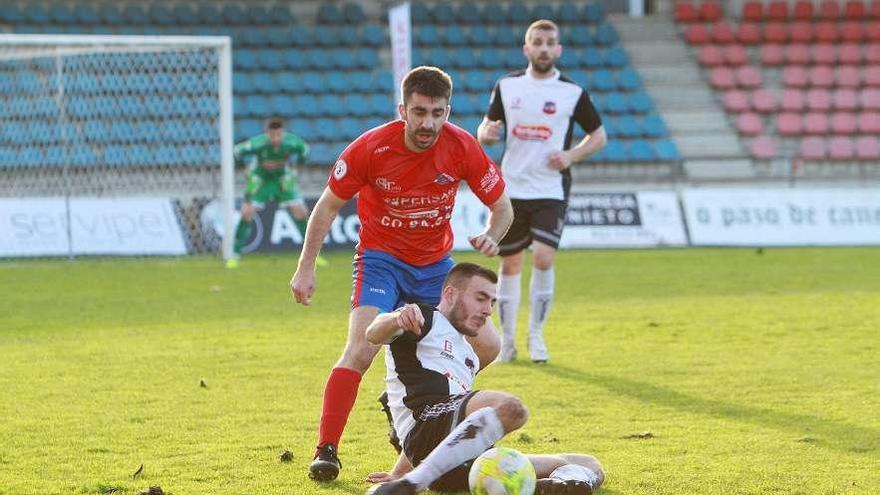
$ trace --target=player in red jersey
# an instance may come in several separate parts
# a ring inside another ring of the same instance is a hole
[[[325,189],[310,218],[297,269],[290,283],[295,302],[309,305],[315,290],[315,261],[333,220],[345,203],[356,195],[361,228],[354,265],[352,303],[346,347],[326,382],[317,451],[310,467],[310,477],[321,482],[336,479],[340,468],[337,447],[356,397],[362,374],[368,369],[380,347],[367,343],[364,332],[377,314],[391,311],[408,302],[439,304],[442,282],[454,263],[449,254],[454,243],[450,221],[459,184],[463,179],[490,211],[485,230],[469,239],[473,248],[490,257],[498,253],[498,241],[505,234],[513,219],[512,205],[504,191],[505,185],[497,168],[470,134],[447,121],[453,81],[442,70],[432,67],[419,67],[411,71],[402,82],[403,103],[398,107],[400,119],[367,131],[345,149],[334,166]],[[500,341],[490,321],[470,340],[483,364],[492,363],[500,348]]]

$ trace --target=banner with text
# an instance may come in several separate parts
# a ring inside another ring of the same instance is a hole
[[[709,189],[688,189],[681,192],[692,245],[712,246],[798,246],[811,245],[828,246],[880,244],[880,189],[744,189],[713,188]]]
[[[28,199],[0,199],[0,257],[36,256],[79,255],[178,255],[187,253],[186,244],[172,201],[162,198],[120,199],[88,198],[71,198],[69,202],[70,237],[67,230],[68,214],[64,198],[32,198]]]

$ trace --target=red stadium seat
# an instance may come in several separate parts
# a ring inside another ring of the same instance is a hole
[[[715,43],[724,44],[734,43],[736,40],[736,34],[731,25],[726,22],[719,22],[713,26],[712,33],[712,39]]]
[[[858,116],[858,124],[859,132],[863,134],[870,134],[875,135],[880,134],[880,113],[876,112],[864,112]]]
[[[845,5],[844,12],[844,18],[852,20],[860,20],[867,17],[867,10],[864,3],[859,0],[848,0]]]
[[[810,63],[810,51],[808,45],[800,44],[792,44],[787,46],[786,47],[786,63],[792,65],[806,65]]]
[[[806,22],[794,22],[789,25],[788,32],[789,41],[793,43],[808,43],[812,42],[815,35],[814,32],[812,23]]]
[[[782,45],[768,44],[766,45],[762,45],[760,49],[760,60],[763,65],[772,66],[777,66],[785,64],[785,51]]]
[[[761,31],[759,25],[754,23],[742,23],[737,27],[736,36],[738,42],[745,45],[753,45],[761,42]]]
[[[741,135],[750,136],[755,136],[761,134],[763,131],[763,123],[761,118],[758,114],[752,113],[741,113],[737,119],[737,130]]]
[[[833,65],[837,63],[837,51],[834,45],[826,44],[821,44],[817,45],[813,45],[811,57],[812,63],[820,65]]]
[[[804,91],[797,89],[785,89],[782,95],[781,104],[781,111],[798,113],[804,110],[806,106]]]
[[[842,24],[840,28],[841,40],[845,42],[853,42],[857,43],[862,41],[865,37],[865,31],[863,25],[857,22],[849,22]]]
[[[812,20],[814,13],[814,6],[812,0],[800,0],[795,3],[792,15],[795,20],[799,20],[808,21]]]
[[[825,88],[833,87],[835,83],[834,70],[829,66],[812,66],[809,71],[809,82],[812,87]]]
[[[865,39],[869,42],[880,42],[880,22],[870,22],[865,27]],[[874,5],[880,5],[880,1],[878,3]]]
[[[858,67],[852,66],[841,66],[836,69],[835,76],[835,82],[837,87],[844,88],[857,88],[861,86],[861,73]]]
[[[859,107],[859,102],[858,93],[852,89],[837,89],[832,94],[832,105],[835,110],[840,112],[841,111],[847,112],[856,111]]]
[[[870,6],[869,11],[868,13],[870,18],[876,19],[880,19],[880,3],[876,0],[874,0],[872,4]]]
[[[806,160],[823,160],[827,158],[827,147],[824,139],[816,137],[810,137],[802,140],[799,147],[799,153],[801,157]]]
[[[863,89],[859,95],[859,101],[860,107],[864,110],[880,111],[880,90],[876,89]]]
[[[832,22],[820,22],[814,27],[815,40],[821,43],[833,43],[839,40],[840,36],[840,31],[837,24]]]
[[[736,79],[739,86],[743,88],[754,89],[760,87],[762,84],[762,80],[760,72],[755,67],[749,66],[743,66],[736,69]]]
[[[748,63],[748,54],[745,48],[741,45],[729,45],[723,49],[725,63],[730,66],[741,66]]]
[[[783,82],[786,87],[803,88],[808,86],[808,75],[806,70],[804,67],[796,66],[789,66],[784,68],[783,73]]]
[[[856,141],[856,157],[861,160],[880,160],[880,141],[876,137],[868,136],[858,137]]]
[[[777,130],[780,135],[785,136],[796,136],[803,133],[803,123],[801,118],[798,114],[790,113],[782,113],[777,116]]]
[[[764,43],[786,43],[788,40],[788,30],[785,24],[777,23],[769,23],[764,26]]]
[[[829,156],[831,160],[852,160],[856,156],[854,143],[852,138],[839,136],[830,139],[828,146]]]
[[[812,112],[807,114],[806,114],[803,120],[803,127],[804,133],[814,135],[826,135],[829,131],[829,121],[827,115],[823,113]]]
[[[718,46],[712,45],[701,46],[698,56],[698,60],[701,65],[712,67],[724,65],[724,59],[722,50]]]
[[[722,100],[722,104],[725,110],[730,113],[740,113],[749,110],[749,103],[747,94],[740,90],[732,90],[725,93]]]
[[[770,137],[765,135],[756,137],[752,142],[750,146],[751,155],[754,159],[765,160],[769,160],[774,158],[778,155],[775,141]]]
[[[821,19],[828,20],[837,20],[840,16],[840,6],[837,0],[823,0],[820,5],[818,14]]]
[[[865,53],[864,51],[865,61],[869,64],[880,64],[880,44],[875,43],[873,44],[869,44],[865,46]]]
[[[702,24],[694,24],[689,26],[688,26],[685,32],[685,38],[688,43],[693,45],[706,44],[711,40],[710,32],[706,26]]]
[[[836,113],[832,115],[830,123],[831,127],[831,132],[834,134],[844,134],[848,135],[855,134],[858,128],[856,115],[852,113]]]
[[[683,23],[692,23],[698,21],[699,17],[697,8],[691,1],[679,1],[675,5],[674,14],[676,21]]]
[[[827,112],[831,110],[832,104],[831,92],[826,89],[810,89],[805,96],[809,111],[823,112]]]
[[[768,113],[775,112],[777,108],[777,102],[774,93],[766,89],[760,89],[752,93],[751,101],[751,105],[754,110],[760,113]]]
[[[862,81],[863,85],[870,87],[880,87],[880,67],[866,67],[863,72],[863,77]]]
[[[704,0],[698,8],[700,19],[706,22],[718,22],[723,16],[723,10],[720,2],[714,1],[706,1]]]
[[[788,2],[783,0],[774,0],[769,3],[766,12],[766,18],[773,21],[787,21],[789,16],[789,9]]]
[[[839,63],[843,65],[857,65],[862,63],[862,52],[861,48],[858,44],[848,43],[846,44],[838,45],[838,55]]]
[[[754,22],[760,22],[764,20],[763,3],[759,1],[749,0],[744,3],[742,9],[742,17],[743,21]]]
[[[732,89],[737,86],[733,70],[726,67],[718,67],[713,69],[710,74],[710,84],[717,89]]]

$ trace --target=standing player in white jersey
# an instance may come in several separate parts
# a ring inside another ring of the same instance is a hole
[[[518,398],[506,392],[487,390],[474,391],[472,385],[481,362],[467,338],[475,336],[491,316],[495,301],[497,275],[490,270],[472,263],[460,263],[451,268],[443,283],[440,303],[437,308],[422,304],[407,304],[396,311],[377,316],[366,330],[366,339],[373,344],[388,344],[385,355],[387,402],[390,420],[397,438],[402,439],[402,453],[392,473],[373,473],[367,479],[384,484],[367,492],[377,495],[411,495],[430,488],[436,491],[467,491],[470,462],[508,434],[524,425],[528,415],[526,408]],[[529,455],[539,479],[535,493],[539,495],[589,495],[603,483],[604,475],[601,465],[593,456],[581,454]]]
[[[563,229],[571,181],[570,166],[598,152],[608,142],[605,130],[586,90],[562,75],[555,65],[562,52],[558,26],[550,20],[539,20],[532,23],[526,31],[523,52],[529,63],[527,69],[504,76],[496,84],[492,93],[489,111],[478,128],[477,137],[482,144],[492,145],[500,140],[502,128],[506,125],[506,146],[502,161],[502,172],[514,209],[514,223],[499,244],[499,253],[502,257],[499,290],[499,312],[503,333],[500,361],[512,361],[517,354],[514,342],[516,321],[521,297],[521,275],[525,250],[531,243],[533,251],[533,266],[530,287],[531,310],[529,327],[528,348],[531,359],[536,362],[546,362],[549,357],[543,334],[543,327],[552,303],[554,288],[553,262]],[[573,126],[576,121],[588,135],[571,148]]]

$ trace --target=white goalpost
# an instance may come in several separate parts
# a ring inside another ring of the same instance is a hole
[[[234,197],[231,39],[226,36],[141,36],[35,35],[0,35],[0,257],[43,256],[180,254],[198,252],[220,252],[225,260],[231,257],[234,234]],[[215,229],[208,228],[203,209],[210,202],[215,213]]]

